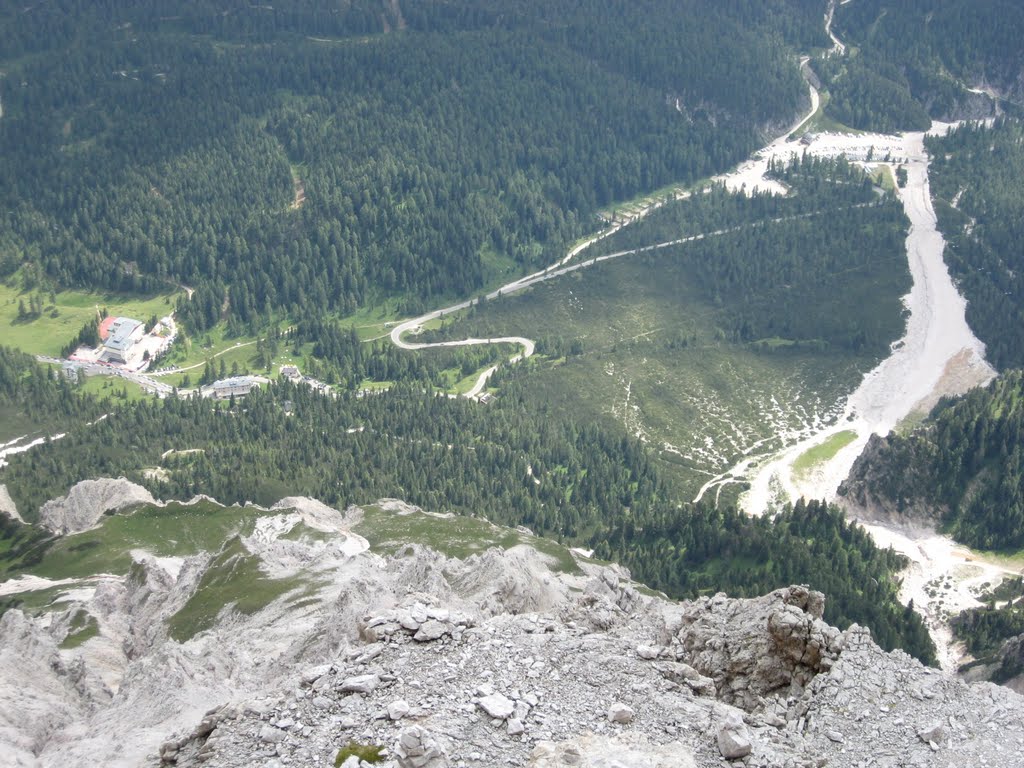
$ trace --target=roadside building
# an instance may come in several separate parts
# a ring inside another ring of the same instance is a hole
[[[293,382],[301,380],[302,376],[300,371],[296,365],[283,365],[280,369],[281,376]]]
[[[216,399],[228,399],[233,396],[240,397],[248,395],[259,383],[251,377],[245,376],[238,376],[217,381],[212,385],[213,395]]]
[[[123,364],[128,362],[133,346],[143,338],[145,330],[141,322],[126,317],[117,317],[108,323],[106,318],[99,328],[102,341],[102,352],[100,358],[100,362]]]

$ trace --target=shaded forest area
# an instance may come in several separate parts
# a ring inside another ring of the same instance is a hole
[[[996,0],[980,3],[970,0],[860,0],[854,3],[837,4],[833,29],[847,45],[847,56],[830,56],[814,64],[831,96],[825,112],[839,122],[860,129],[886,132],[927,129],[932,118],[946,121],[992,114],[994,104],[985,95],[968,92],[965,87],[987,86],[1006,98],[1000,101],[1001,109],[1018,110],[1022,101],[1021,82],[1024,48],[1019,32],[1024,26],[1024,7],[1014,0]]]
[[[836,160],[805,157],[770,166],[769,175],[785,184],[790,191],[786,197],[766,194],[750,196],[729,193],[721,188],[665,205],[639,222],[594,245],[588,256],[647,246],[697,234],[726,230],[724,234],[658,250],[657,254],[681,263],[711,305],[722,310],[721,326],[729,339],[741,343],[783,338],[804,347],[829,347],[882,357],[903,329],[901,296],[911,288],[904,247],[907,220],[895,195],[879,196],[870,177],[841,157]]]
[[[933,509],[946,531],[959,541],[974,547],[993,550],[1017,550],[1024,546],[1024,372],[1012,371],[993,381],[987,388],[973,390],[961,399],[943,401],[937,406],[927,425],[906,436],[894,434],[874,442],[856,463],[846,484],[846,493],[858,504],[871,499],[897,511]]]
[[[966,124],[955,129],[946,137],[930,137],[925,141],[932,158],[929,175],[940,228],[947,242],[943,256],[968,303],[966,316],[971,327],[986,346],[986,357],[999,369],[1024,368],[1024,250],[1020,247],[1024,239],[1024,121],[1004,117],[989,127]]]
[[[144,401],[122,405],[93,426],[71,428],[65,438],[12,457],[0,475],[23,514],[30,520],[45,500],[55,497],[83,478],[124,475],[166,498],[187,498],[205,492],[226,503],[252,501],[268,504],[286,495],[307,494],[339,507],[397,495],[427,509],[477,515],[508,525],[526,525],[540,533],[600,547],[600,555],[622,561],[672,595],[685,596],[722,589],[749,594],[799,581],[829,593],[827,619],[871,624],[881,644],[902,647],[931,662],[933,652],[917,615],[898,606],[893,576],[903,562],[891,553],[882,553],[825,505],[800,505],[777,526],[766,520],[743,522],[738,513],[677,504],[672,487],[660,476],[642,443],[596,426],[553,417],[525,402],[514,386],[491,407],[426,394],[416,386],[399,386],[379,395],[324,397],[305,387],[283,383],[252,394],[232,410],[201,399]],[[31,557],[35,540],[20,526],[4,526],[0,550],[16,547],[21,557]],[[19,388],[22,400],[46,400],[34,387]],[[14,359],[11,370],[32,371],[31,358]],[[166,481],[142,471],[155,465],[166,469]],[[198,452],[161,457],[166,450],[187,448]],[[846,572],[852,577],[841,584],[836,575]]]

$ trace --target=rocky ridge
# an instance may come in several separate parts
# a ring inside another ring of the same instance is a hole
[[[84,531],[94,526],[106,512],[115,512],[137,505],[156,503],[154,497],[144,488],[123,478],[87,480],[78,483],[64,496],[47,502],[39,509],[39,525],[61,535]]]
[[[68,607],[35,617],[10,609],[0,621],[0,675],[6,681],[0,699],[0,764],[24,766],[330,766],[350,743],[380,750],[385,766],[721,766],[730,761],[744,766],[1024,765],[1024,699],[991,684],[968,685],[923,666],[902,652],[885,653],[856,625],[843,633],[823,621],[824,598],[799,585],[746,601],[719,595],[681,604],[646,592],[622,569],[581,559],[568,572],[525,544],[457,559],[410,542],[386,558],[365,548],[366,541],[343,527],[363,514],[356,508],[343,514],[311,500],[291,499],[244,540],[267,571],[315,576],[250,616],[225,607],[213,627],[180,644],[169,637],[167,622],[195,592],[213,558],[204,554],[171,565],[158,558],[140,557],[129,576],[68,593]],[[97,619],[99,632],[77,648],[62,647],[80,608]],[[296,518],[325,535],[312,540],[282,539]],[[409,507],[389,501],[388,512],[408,515]]]
[[[1017,694],[991,685],[969,686],[922,666],[902,652],[884,653],[859,626],[841,633],[820,621],[821,594],[793,586],[753,600],[732,600],[720,595],[680,606],[637,595],[632,586],[607,572],[596,575],[566,615],[497,615],[478,622],[426,604],[423,595],[411,596],[402,606],[380,615],[367,615],[360,624],[364,640],[329,663],[307,670],[282,697],[235,703],[211,711],[198,728],[161,746],[163,766],[333,765],[339,750],[350,744],[383,746],[389,766],[722,766],[727,759],[746,766],[905,766],[1019,765],[1024,758],[1024,717]],[[432,612],[444,618],[445,631],[433,639],[420,635]]]

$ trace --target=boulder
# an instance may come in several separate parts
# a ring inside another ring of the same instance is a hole
[[[398,720],[409,714],[410,710],[410,705],[404,700],[399,699],[388,705],[387,710],[388,718],[393,721]]]
[[[497,693],[481,698],[477,703],[480,708],[484,710],[490,717],[503,720],[507,719],[514,713],[514,702],[500,693]]]
[[[369,694],[378,687],[381,681],[379,676],[375,674],[367,674],[358,676],[350,677],[342,682],[340,688],[341,692],[350,693],[354,693]]]
[[[938,744],[945,740],[945,730],[943,726],[939,721],[931,724],[917,733],[918,738],[925,743],[933,743]]]
[[[753,749],[748,730],[738,712],[730,712],[723,720],[719,727],[717,738],[718,747],[721,754],[726,760],[735,760],[749,755]]]
[[[615,702],[609,708],[607,712],[607,718],[610,722],[624,724],[631,722],[634,716],[634,710],[627,705],[621,702]]]
[[[401,731],[394,752],[399,768],[443,768],[449,764],[445,750],[433,736],[430,732],[420,726],[412,726]]]
[[[449,632],[448,626],[441,621],[434,619],[430,619],[420,625],[413,638],[413,639],[419,642],[428,642],[436,640]]]
[[[268,724],[263,726],[259,732],[259,740],[266,743],[278,743],[284,740],[286,735],[284,731]]]
[[[819,673],[830,670],[842,649],[841,632],[822,621],[824,596],[805,587],[791,586],[751,600],[730,600],[723,594],[689,603],[684,608],[677,633],[676,659],[690,665],[701,675],[712,679],[719,697],[730,704],[752,712],[767,695],[800,693]]]

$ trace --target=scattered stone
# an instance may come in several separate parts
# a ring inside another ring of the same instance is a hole
[[[448,626],[439,620],[431,619],[419,626],[418,630],[412,638],[419,642],[427,642],[437,640],[449,632]]]
[[[724,719],[718,730],[717,741],[720,753],[726,760],[735,760],[749,755],[753,749],[748,730],[739,713],[732,711]]]
[[[71,616],[57,610],[46,628],[16,609],[0,616],[0,673],[16,689],[72,694],[56,712],[71,730],[85,722],[117,725],[122,741],[153,739],[120,762],[194,768],[286,768],[333,765],[339,748],[350,742],[384,748],[381,765],[391,768],[439,768],[451,762],[461,768],[599,766],[722,767],[729,758],[752,768],[836,768],[930,766],[936,750],[954,745],[948,764],[1009,768],[1024,765],[1024,708],[1018,695],[996,686],[968,686],[899,652],[885,653],[857,626],[841,634],[821,621],[822,596],[798,586],[748,601],[721,595],[679,605],[632,592],[626,572],[584,563],[584,575],[558,576],[528,547],[488,551],[462,561],[414,546],[392,558],[350,558],[338,598],[320,607],[317,624],[298,622],[285,647],[276,623],[289,620],[289,607],[276,603],[279,617],[238,615],[183,648],[165,641],[160,631],[166,611],[194,589],[205,568],[202,558],[186,560],[178,588],[170,577],[100,583],[88,610],[109,630],[130,628],[126,695],[113,699],[84,660],[71,661],[56,646]],[[98,739],[57,739],[19,724],[0,701],[0,719],[42,747],[26,764],[61,765],[110,764],[120,757]],[[182,702],[213,698],[245,703],[213,710],[160,743],[133,721],[132,707],[156,724],[162,712],[183,712]],[[291,564],[307,544],[284,539],[274,557]],[[255,685],[238,693],[237,682],[258,683],[262,659],[267,659],[267,696]],[[442,642],[413,641],[423,631]],[[38,716],[40,726],[59,721]]]
[[[284,731],[268,724],[263,726],[260,730],[259,735],[260,741],[267,743],[278,743],[284,740],[286,736]]]
[[[634,710],[626,704],[619,702],[615,702],[609,708],[607,712],[607,719],[613,723],[626,724],[632,722],[634,715]]]
[[[925,743],[932,742],[936,744],[941,743],[945,738],[945,728],[941,723],[936,722],[917,732],[918,738]]]
[[[433,736],[425,729],[420,726],[412,726],[401,731],[394,751],[400,768],[442,768],[449,765],[446,752]]]
[[[397,700],[388,705],[387,712],[388,718],[393,721],[398,720],[409,714],[411,707],[405,700]]]
[[[514,713],[514,702],[498,692],[491,695],[483,697],[477,702],[478,706],[482,709],[492,718],[503,720],[507,719]]]
[[[375,674],[366,674],[345,679],[340,686],[341,692],[368,694],[374,691],[380,685],[381,681],[380,677]]]

